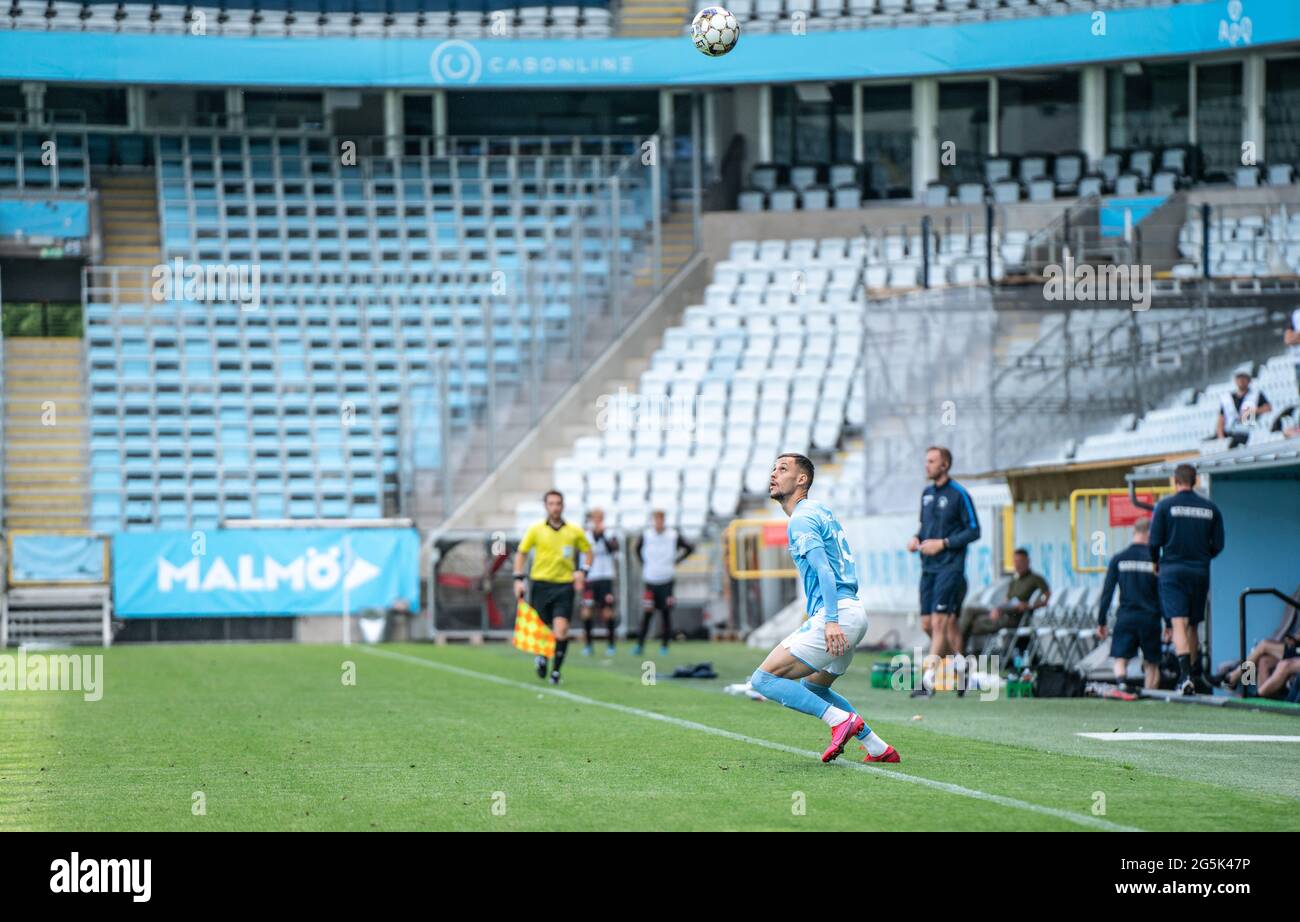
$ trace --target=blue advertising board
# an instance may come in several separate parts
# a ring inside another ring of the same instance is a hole
[[[239,529],[187,532],[122,533],[113,538],[113,584],[115,613],[123,618],[288,615],[335,615],[372,608],[386,609],[399,599],[416,611],[419,597],[419,535],[411,529],[339,529]]]
[[[10,30],[0,32],[0,80],[94,81],[111,83],[246,86],[512,88],[662,87],[930,76],[1061,66],[1251,49],[1300,41],[1300,3],[1295,0],[1211,0],[1207,2],[907,28],[743,35],[733,53],[718,59],[702,56],[687,38],[512,40],[225,37]]]

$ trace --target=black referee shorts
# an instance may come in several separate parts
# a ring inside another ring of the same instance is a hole
[[[549,627],[555,617],[571,619],[573,614],[575,593],[572,583],[561,583],[534,581],[530,589],[529,603],[538,613],[542,621]]]

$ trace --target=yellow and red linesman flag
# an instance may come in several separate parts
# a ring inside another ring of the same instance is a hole
[[[536,610],[523,600],[519,600],[516,614],[513,645],[522,651],[548,657],[554,654],[556,643],[553,632],[542,620]]]

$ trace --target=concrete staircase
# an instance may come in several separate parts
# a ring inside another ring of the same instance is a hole
[[[693,217],[689,209],[678,206],[666,216],[661,225],[661,238],[660,283],[664,283],[688,261],[694,251],[694,232]],[[639,290],[654,286],[653,266],[646,266],[638,270],[631,281]]]
[[[83,378],[83,340],[76,338],[41,338],[13,337],[4,341],[4,525],[8,529],[75,530],[88,528],[87,409]]]
[[[99,265],[107,267],[143,267],[137,284],[133,278],[126,277],[121,280],[123,296],[144,297],[150,269],[162,262],[157,191],[153,174],[103,174],[96,178],[103,235],[102,257]]]
[[[686,3],[675,0],[622,0],[616,24],[616,34],[622,37],[670,37],[681,36],[696,11]]]

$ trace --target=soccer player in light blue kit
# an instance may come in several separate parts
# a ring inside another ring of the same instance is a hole
[[[810,459],[793,453],[778,456],[770,480],[770,497],[780,503],[789,518],[788,533],[790,552],[804,585],[809,618],[777,646],[751,676],[751,686],[765,697],[824,721],[831,729],[831,742],[822,755],[822,762],[830,762],[840,755],[851,736],[862,740],[867,750],[866,762],[900,762],[899,754],[868,727],[849,702],[829,687],[847,671],[856,647],[866,634],[867,620],[858,592],[854,559],[841,526],[827,507],[806,498],[815,474]]]

